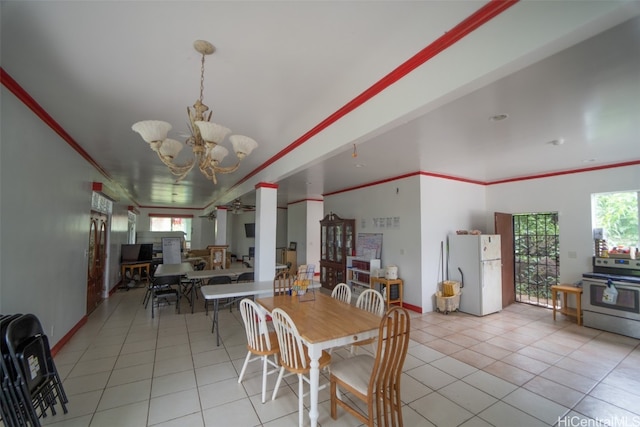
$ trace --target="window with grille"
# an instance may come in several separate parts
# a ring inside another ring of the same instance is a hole
[[[551,292],[550,287],[558,283],[559,275],[559,240],[558,213],[528,213],[528,214],[513,214],[514,236],[514,246],[516,301],[545,306],[550,306]]]

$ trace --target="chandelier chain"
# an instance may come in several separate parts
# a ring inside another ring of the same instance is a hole
[[[201,69],[200,88],[200,97],[199,99],[201,103],[203,99],[204,84],[204,80],[205,60],[205,56],[206,55],[202,54],[201,63]]]

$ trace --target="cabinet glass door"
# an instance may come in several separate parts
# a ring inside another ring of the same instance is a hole
[[[326,259],[327,255],[327,229],[326,225],[322,225],[321,228],[321,258],[322,260]]]
[[[335,237],[336,255],[335,260],[336,258],[336,262],[342,262],[343,260],[343,236],[342,232],[343,226],[342,224],[338,224],[336,225],[335,226]]]
[[[327,254],[326,259],[330,261],[335,261],[335,240],[334,227],[330,226],[327,229],[327,245],[326,243],[327,250]]]

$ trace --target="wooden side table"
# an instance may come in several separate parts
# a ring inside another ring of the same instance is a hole
[[[372,289],[376,289],[376,284],[379,284],[381,288],[386,287],[386,300],[387,310],[389,309],[391,303],[398,303],[402,308],[403,304],[403,279],[390,279],[375,277],[370,277],[370,286]],[[397,286],[398,290],[397,298],[391,299],[391,290],[393,286]]]
[[[555,285],[551,286],[553,310],[553,319],[556,320],[556,310],[563,314],[576,317],[578,326],[582,324],[581,300],[582,288],[570,285]],[[576,298],[576,308],[574,309],[567,306],[567,294],[573,294]],[[563,294],[562,305],[559,309],[556,304],[558,291]]]
[[[121,264],[122,284],[126,286],[125,284],[126,278],[126,272],[129,271],[133,280],[133,278],[136,270],[138,270],[141,280],[143,271],[146,273],[146,278],[147,286],[149,285],[149,281],[151,270],[151,266],[152,262],[139,262],[125,263]],[[127,290],[129,289],[127,285]]]

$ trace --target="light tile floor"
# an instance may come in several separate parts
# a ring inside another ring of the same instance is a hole
[[[640,341],[579,326],[562,316],[554,323],[550,310],[522,304],[514,304],[501,312],[480,318],[459,313],[412,315],[412,340],[405,363],[402,384],[403,417],[405,426],[569,426],[588,425],[639,426],[640,422]],[[151,320],[150,309],[142,307],[143,289],[117,292],[90,315],[88,321],[56,355],[55,361],[70,400],[68,413],[47,417],[43,423],[59,426],[293,426],[297,424],[297,378],[281,387],[276,401],[260,402],[260,363],[254,363],[242,385],[237,380],[246,352],[243,326],[238,310],[220,312],[223,345],[217,347],[211,331],[211,313],[205,316],[202,299],[197,301],[196,313],[192,314],[183,299],[182,314],[176,314],[173,307],[162,306]],[[340,409],[338,421],[331,420],[328,391],[320,391],[320,426],[359,426],[355,419]],[[333,351],[333,358],[348,357],[347,351]],[[276,377],[270,376],[269,383],[273,389]]]

